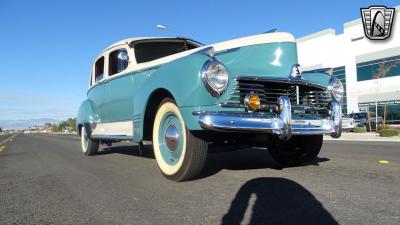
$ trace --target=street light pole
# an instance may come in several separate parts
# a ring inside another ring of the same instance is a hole
[[[163,24],[159,24],[155,26],[157,27],[155,28],[162,30],[167,30],[167,29],[171,32],[176,36],[179,36],[177,32],[176,31],[166,27],[167,26],[161,25]]]

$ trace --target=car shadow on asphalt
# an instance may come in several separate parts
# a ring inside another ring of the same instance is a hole
[[[151,158],[154,159],[155,157],[153,153],[152,146],[153,145],[144,145],[142,150],[141,152],[138,145],[130,145],[128,146],[118,146],[106,147],[102,149],[102,150],[98,152],[98,155],[117,154],[120,154],[132,156],[147,158]]]
[[[222,170],[243,170],[264,169],[268,169],[281,170],[289,167],[284,168],[277,164],[270,155],[267,149],[263,148],[248,148],[234,151],[226,152],[217,152],[208,154],[207,160],[203,170],[198,179],[205,178],[216,174]],[[331,160],[328,158],[323,158],[317,157],[316,161],[309,163],[290,167],[305,166],[310,166],[308,165],[318,166],[322,163]]]
[[[214,150],[213,152],[208,154],[206,162],[202,172],[196,179],[202,179],[216,174],[223,170],[242,170],[265,169],[269,169],[280,170],[284,169],[273,160],[267,149],[261,148],[248,148],[244,149],[240,149],[231,151],[223,151],[219,152]],[[97,155],[120,154],[131,156],[154,159],[155,158],[151,143],[143,146],[142,151],[139,151],[138,145],[130,145],[106,147],[99,151]],[[317,166],[324,162],[329,161],[329,158],[318,158],[314,162],[300,165],[298,166],[308,166],[310,165]]]
[[[233,225],[245,223],[248,224],[272,224],[276,225],[287,224],[294,224],[298,225],[305,224],[309,225],[316,224],[332,225],[338,223],[335,219],[311,193],[301,185],[289,179],[272,177],[265,177],[261,178],[256,178],[246,182],[239,190],[231,203],[229,210],[223,217],[220,225]]]

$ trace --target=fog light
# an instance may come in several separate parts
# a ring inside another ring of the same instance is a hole
[[[260,107],[260,100],[259,96],[257,96],[253,91],[245,96],[244,102],[247,108],[251,111],[255,111],[259,109]]]

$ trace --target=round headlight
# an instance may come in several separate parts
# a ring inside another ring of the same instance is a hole
[[[214,60],[210,60],[205,63],[202,70],[202,76],[203,82],[208,91],[210,92],[212,96],[216,97],[221,95],[227,86],[228,82],[228,73],[226,68],[222,63],[215,59]]]
[[[331,93],[331,94],[335,99],[339,101],[343,98],[344,94],[344,87],[341,81],[336,78],[331,78],[329,82],[328,88]]]

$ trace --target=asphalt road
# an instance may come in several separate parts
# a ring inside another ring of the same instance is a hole
[[[80,153],[79,140],[75,138],[26,135],[19,135],[0,152],[0,224],[191,224],[375,224],[400,224],[400,150],[399,143],[351,142],[325,142],[317,164],[281,169],[277,168],[265,149],[249,149],[230,152],[209,154],[205,170],[200,178],[191,182],[176,183],[165,179],[159,172],[149,145],[143,155],[139,155],[137,147],[130,143],[126,143],[106,149],[97,156],[87,157]],[[389,164],[380,164],[378,160],[388,160]]]

